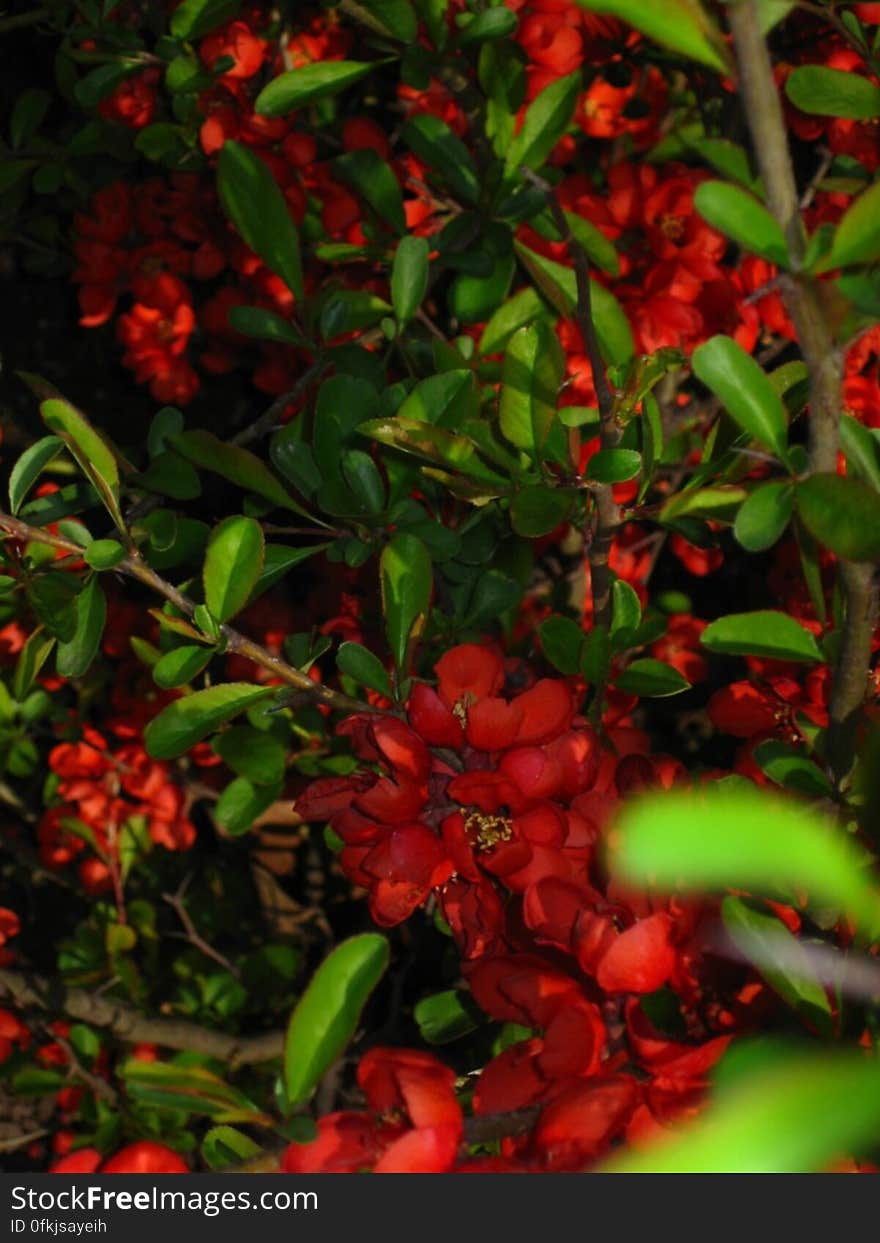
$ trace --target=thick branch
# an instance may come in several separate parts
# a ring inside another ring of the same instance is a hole
[[[116,1038],[127,1043],[152,1043],[175,1050],[192,1051],[222,1060],[233,1070],[242,1065],[269,1061],[282,1055],[284,1032],[276,1031],[252,1037],[232,1036],[183,1020],[147,1017],[133,1007],[99,994],[65,986],[61,982],[28,976],[20,972],[0,969],[0,995],[21,1010],[36,1009],[70,1017],[108,1031]]]
[[[313,682],[309,676],[296,669],[264,647],[227,625],[222,625],[219,629],[225,643],[225,650],[235,652],[245,657],[277,678],[300,691],[311,699],[335,709],[346,712],[377,711],[371,705],[333,690],[323,684]],[[192,619],[196,606],[190,599],[156,573],[139,555],[130,555],[113,567],[115,571],[141,582],[175,606],[185,617]],[[41,528],[31,526],[4,513],[0,513],[0,530],[25,543],[38,542],[81,557],[83,549],[71,541]]]
[[[837,466],[843,361],[822,303],[820,283],[801,272],[806,241],[782,108],[755,0],[740,0],[730,7],[730,19],[736,52],[740,86],[755,153],[771,210],[785,234],[794,272],[782,279],[782,291],[810,375],[809,466],[812,472],[835,472]],[[828,759],[838,784],[852,767],[855,729],[866,692],[873,632],[877,621],[877,590],[873,567],[840,562],[840,576],[846,597],[846,617],[838,659],[833,676],[828,737]]]

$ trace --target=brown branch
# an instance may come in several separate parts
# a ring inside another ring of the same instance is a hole
[[[241,974],[238,968],[201,936],[186,908],[184,899],[192,878],[191,874],[184,878],[176,893],[162,895],[164,901],[169,904],[179,918],[184,930],[182,936],[200,952],[218,964],[236,979],[240,979]]]
[[[0,968],[0,995],[19,1009],[36,1009],[70,1017],[106,1031],[124,1043],[153,1043],[170,1049],[197,1052],[223,1061],[233,1070],[244,1065],[270,1061],[282,1055],[285,1033],[276,1031],[250,1037],[228,1035],[185,1020],[148,1017],[130,1005],[82,989],[66,987],[63,983]]]
[[[301,396],[311,382],[319,377],[326,366],[324,359],[319,357],[299,378],[291,389],[279,395],[262,415],[237,433],[232,439],[231,443],[240,446],[249,444],[275,429],[287,405]]]
[[[224,623],[219,628],[226,650],[242,655],[278,679],[302,692],[308,699],[348,713],[382,711],[363,701],[357,700],[318,683],[264,647]],[[162,578],[136,553],[124,558],[112,569],[140,582],[171,603],[186,617],[191,620],[197,605],[175,587]],[[83,549],[72,541],[37,527],[33,527],[4,513],[0,513],[0,530],[23,542],[38,542],[69,553],[82,554]]]
[[[843,352],[836,344],[821,298],[821,285],[802,271],[806,240],[783,112],[755,0],[739,0],[729,9],[742,97],[758,165],[766,189],[768,205],[786,237],[793,270],[782,280],[782,292],[810,376],[809,471],[835,473],[839,448]],[[873,566],[840,562],[839,572],[846,598],[846,616],[838,659],[833,673],[827,757],[838,786],[852,768],[855,730],[866,693],[873,632],[877,621],[877,588]]]

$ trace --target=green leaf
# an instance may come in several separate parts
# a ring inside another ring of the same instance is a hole
[[[329,543],[321,543],[298,549],[282,545],[266,544],[264,562],[258,579],[249,599],[254,600],[283,578],[293,568],[310,557],[326,551],[332,545]]]
[[[493,259],[490,273],[483,275],[460,274],[454,280],[447,295],[447,303],[451,315],[463,324],[473,324],[485,321],[499,303],[503,301],[509,291],[516,267],[514,255],[509,253]]]
[[[92,540],[84,550],[83,557],[87,564],[94,569],[101,571],[112,569],[125,559],[126,550],[118,541],[111,539]]]
[[[153,665],[153,678],[157,685],[165,690],[189,684],[206,668],[215,654],[214,649],[200,644],[187,644],[163,654]]]
[[[76,598],[76,629],[70,641],[59,641],[56,662],[58,675],[67,678],[78,678],[86,673],[98,652],[106,621],[106,601],[97,575],[93,575]]]
[[[20,455],[15,462],[10,473],[9,487],[10,510],[13,515],[17,514],[28,493],[39,477],[43,470],[57,455],[64,443],[59,436],[51,435],[38,440]]]
[[[263,1151],[255,1142],[242,1132],[228,1125],[220,1125],[211,1128],[205,1133],[201,1146],[202,1157],[211,1170],[222,1171],[230,1167],[238,1166],[262,1155]]]
[[[787,1050],[770,1065],[759,1068],[718,1098],[698,1119],[665,1142],[630,1150],[598,1167],[602,1173],[792,1173],[823,1171],[840,1153],[867,1148],[873,1142],[880,1120],[880,1073],[874,1060],[865,1058],[862,1053],[823,1048],[817,1052]]]
[[[841,445],[847,460],[848,476],[854,477],[880,491],[880,444],[870,430],[850,415],[842,414],[840,421],[840,431]]]
[[[286,751],[282,742],[271,733],[246,725],[237,725],[220,733],[214,741],[214,750],[237,775],[245,778],[257,785],[273,785],[282,779],[286,765]]]
[[[184,0],[171,15],[170,27],[171,33],[176,39],[189,41],[198,39],[226,22],[235,15],[240,7],[240,0]]]
[[[229,309],[227,319],[230,327],[241,334],[263,340],[301,347],[307,346],[308,342],[290,323],[279,314],[260,307],[242,306],[234,306]]]
[[[280,783],[270,786],[257,786],[246,777],[237,777],[226,786],[214,806],[214,816],[217,822],[229,835],[240,836],[250,831],[255,821],[277,798],[280,793]]]
[[[590,281],[593,320],[602,354],[608,365],[623,366],[629,362],[635,351],[632,329],[620,303],[610,291],[596,281]],[[570,268],[546,258],[517,241],[515,247],[517,255],[542,293],[561,316],[571,317],[577,303],[577,287],[575,274]]]
[[[427,549],[420,539],[408,533],[395,534],[382,552],[380,560],[380,577],[382,606],[387,638],[397,668],[405,672],[409,644],[421,635],[427,618],[433,585],[431,559]]]
[[[455,990],[447,990],[424,998],[414,1005],[413,1015],[423,1039],[427,1044],[438,1045],[447,1044],[473,1032],[478,1026],[468,994]]]
[[[173,452],[168,451],[158,454],[144,471],[130,476],[129,485],[163,496],[178,500],[189,500],[197,498],[201,493],[201,483],[197,474],[192,465]]]
[[[632,661],[614,680],[615,688],[625,693],[654,698],[668,697],[690,689],[691,684],[674,668],[652,658],[643,658]]]
[[[512,499],[510,509],[512,525],[517,534],[527,538],[537,538],[548,534],[568,518],[572,510],[575,498],[573,491],[541,485],[536,485],[519,490]]]
[[[844,267],[860,264],[872,263],[880,259],[880,180],[858,196],[847,210],[836,229],[832,247],[824,267]],[[846,74],[846,78],[851,81],[856,80],[855,75]]]
[[[664,0],[663,4],[647,4],[640,0],[576,0],[580,7],[599,13],[612,15],[627,23],[661,45],[723,73],[730,71],[730,62],[721,33],[697,0]]]
[[[788,249],[781,227],[763,204],[745,189],[720,181],[707,181],[698,186],[693,203],[697,210],[709,224],[734,241],[746,251],[759,255],[783,268],[789,267]]]
[[[692,361],[694,373],[722,402],[737,424],[753,438],[769,448],[784,462],[787,458],[787,418],[781,398],[758,363],[730,337],[717,335],[694,350]]]
[[[283,195],[264,161],[242,144],[228,139],[221,150],[218,161],[217,186],[224,209],[244,241],[288,287],[300,302],[304,297],[298,233]]]
[[[285,115],[295,109],[333,96],[365,77],[375,66],[370,63],[328,60],[305,65],[281,74],[270,81],[257,96],[254,107],[257,114],[270,117]]]
[[[501,430],[510,443],[534,456],[540,456],[554,420],[558,393],[565,369],[565,358],[554,329],[543,319],[516,331],[507,346],[502,371],[502,387],[499,408],[499,422]]]
[[[755,966],[766,981],[792,1009],[817,1028],[822,1035],[830,1036],[832,1027],[830,1007],[825,991],[817,978],[806,948],[788,929],[781,919],[770,911],[757,909],[738,898],[728,897],[723,901],[721,910],[724,926],[734,945]]]
[[[792,516],[794,505],[794,488],[789,482],[775,481],[758,486],[745,500],[738,511],[734,525],[734,535],[741,546],[751,552],[765,551],[774,545],[784,532]]]
[[[401,135],[404,141],[426,165],[430,176],[439,175],[465,204],[474,205],[478,202],[480,193],[480,180],[471,155],[467,148],[444,122],[431,114],[420,114],[407,121],[402,128]]]
[[[801,521],[818,542],[839,556],[852,561],[872,561],[880,559],[880,495],[869,486],[854,478],[842,477],[832,473],[816,473],[799,483],[796,488],[796,506]]]
[[[345,12],[363,22],[380,34],[387,34],[407,44],[415,43],[418,32],[418,18],[409,0],[346,0]]]
[[[586,218],[571,212],[564,212],[571,233],[575,240],[582,248],[590,261],[602,270],[612,276],[620,276],[620,263],[617,251],[613,243],[594,225]]]
[[[120,1070],[127,1096],[136,1104],[160,1109],[181,1111],[214,1118],[219,1121],[267,1125],[270,1121],[249,1098],[225,1082],[216,1074],[202,1066],[164,1061],[149,1062],[132,1058],[123,1063]]]
[[[459,46],[467,46],[477,42],[505,38],[517,29],[517,19],[515,14],[503,6],[486,9],[476,14],[463,29],[457,40]]]
[[[569,126],[581,86],[581,75],[579,71],[557,79],[542,90],[528,106],[522,126],[508,148],[504,168],[505,178],[518,178],[520,168],[524,166],[536,171],[541,167]]]
[[[345,450],[341,460],[343,477],[365,512],[371,515],[380,514],[385,509],[386,501],[385,485],[378,468],[368,453],[358,449]]]
[[[585,468],[585,478],[607,484],[614,484],[626,481],[635,477],[641,472],[642,460],[640,453],[630,449],[615,448],[613,449],[600,449],[591,456]]]
[[[376,691],[390,700],[394,697],[388,673],[379,658],[373,653],[358,643],[347,641],[340,646],[336,657],[337,665],[341,672],[351,677],[360,684]]]
[[[641,604],[637,593],[625,580],[616,578],[612,586],[612,613],[611,634],[613,635],[620,631],[635,631],[641,622],[642,614]]]
[[[546,312],[545,305],[540,296],[530,285],[519,292],[498,307],[487,323],[479,343],[479,352],[484,355],[497,353],[504,349],[516,331],[527,325]]]
[[[29,87],[16,99],[9,122],[10,135],[13,148],[17,149],[24,145],[37,131],[42,123],[52,102],[52,96],[44,89]]]
[[[789,100],[799,109],[810,114],[851,118],[865,121],[880,116],[880,89],[867,78],[855,73],[813,64],[797,66],[786,79],[785,88]]]
[[[873,936],[880,927],[880,893],[869,878],[868,858],[843,829],[803,804],[739,783],[734,787],[713,783],[688,792],[680,789],[655,794],[625,805],[616,826],[620,838],[614,867],[631,883],[655,885],[659,888],[710,891],[740,889],[759,896],[789,899],[800,891],[806,892],[811,906],[829,906],[846,911]]]
[[[558,615],[553,615],[545,620],[538,628],[541,649],[546,659],[564,674],[573,675],[580,671],[580,657],[584,642],[584,632],[574,620]]]
[[[332,166],[345,182],[353,187],[380,219],[394,232],[402,235],[406,230],[406,221],[400,184],[388,163],[372,148],[360,148],[337,157]]]
[[[293,1107],[305,1101],[331,1066],[337,1061],[356,1032],[363,1008],[387,967],[389,959],[389,946],[385,937],[375,933],[364,933],[341,942],[320,965],[291,1015],[286,1035],[284,1057],[284,1082],[288,1104]]]
[[[203,570],[203,580],[206,606],[218,621],[227,622],[245,606],[261,574],[265,553],[264,535],[259,523],[254,518],[232,515],[224,520],[214,529],[208,543]]]
[[[12,693],[15,700],[20,703],[25,699],[49,656],[56,641],[54,637],[48,637],[39,626],[29,636],[19,654],[12,680]]]
[[[280,482],[260,458],[248,450],[225,442],[206,430],[196,429],[173,437],[174,448],[194,464],[217,474],[244,489],[250,491],[280,507],[291,510],[309,519],[311,515],[293,500]]]
[[[76,606],[76,597],[81,585],[75,576],[60,571],[48,570],[37,575],[27,583],[26,592],[29,605],[46,630],[61,642],[70,644],[77,632],[78,622]]]
[[[50,398],[41,402],[40,411],[46,425],[61,438],[101,498],[118,528],[124,531],[124,524],[119,507],[119,474],[116,458],[102,437],[91,425],[82,413],[62,398]]]
[[[769,739],[754,747],[753,755],[761,769],[772,781],[786,789],[815,797],[830,797],[833,791],[832,783],[823,771],[796,748],[775,739]]]
[[[427,290],[429,271],[429,244],[425,238],[406,235],[400,242],[395,252],[390,281],[392,305],[399,324],[404,325],[410,321],[418,310]]]
[[[802,662],[822,662],[824,658],[813,635],[788,614],[771,610],[761,610],[753,612],[726,615],[711,623],[700,636],[700,643],[711,652],[733,655],[752,655],[772,659]]]
[[[174,701],[161,711],[145,728],[144,740],[147,751],[154,759],[172,759],[184,753],[232,717],[275,693],[275,687],[252,686],[248,683],[227,683],[201,690]]]
[[[762,32],[766,34],[787,16],[790,11],[796,7],[796,0],[756,0],[760,23]]]
[[[397,410],[397,417],[405,422],[409,420],[424,421],[444,428],[455,429],[467,417],[477,416],[478,410],[477,395],[473,373],[465,369],[452,369],[430,376],[417,384]]]

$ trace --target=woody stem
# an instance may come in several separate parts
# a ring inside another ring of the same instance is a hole
[[[835,473],[838,455],[843,361],[822,303],[820,283],[802,271],[806,239],[783,113],[756,0],[738,0],[729,10],[742,97],[757,162],[765,186],[768,205],[786,237],[792,269],[780,282],[784,301],[795,327],[800,348],[809,373],[810,399],[809,440],[809,471]],[[838,786],[852,768],[855,732],[867,688],[873,634],[877,623],[878,603],[874,566],[840,561],[839,573],[846,600],[846,617],[832,682],[827,757]]]
[[[238,653],[314,701],[340,711],[351,712],[378,711],[372,705],[348,696],[312,679],[264,647],[225,623],[218,628],[227,651]],[[168,601],[191,621],[196,608],[195,603],[159,575],[135,552],[114,565],[114,570],[140,582]],[[0,511],[0,530],[24,543],[41,543],[69,554],[82,555],[83,548],[63,537],[30,525]]]

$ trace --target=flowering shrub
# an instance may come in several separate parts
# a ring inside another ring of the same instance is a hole
[[[5,812],[0,869],[0,1096],[14,1120],[0,1142],[18,1168],[93,1173],[244,1169],[311,1172],[874,1169],[880,1150],[880,1075],[877,1070],[877,563],[880,558],[879,5],[617,0],[372,0],[294,7],[207,0],[102,6],[54,1],[5,23],[9,37],[53,51],[55,77],[22,85],[3,141],[4,227],[28,282],[73,282],[79,312],[64,311],[70,354],[93,350],[109,387],[78,385],[71,358],[21,359],[15,401],[45,424],[40,436],[10,425],[0,584],[0,796]]]

